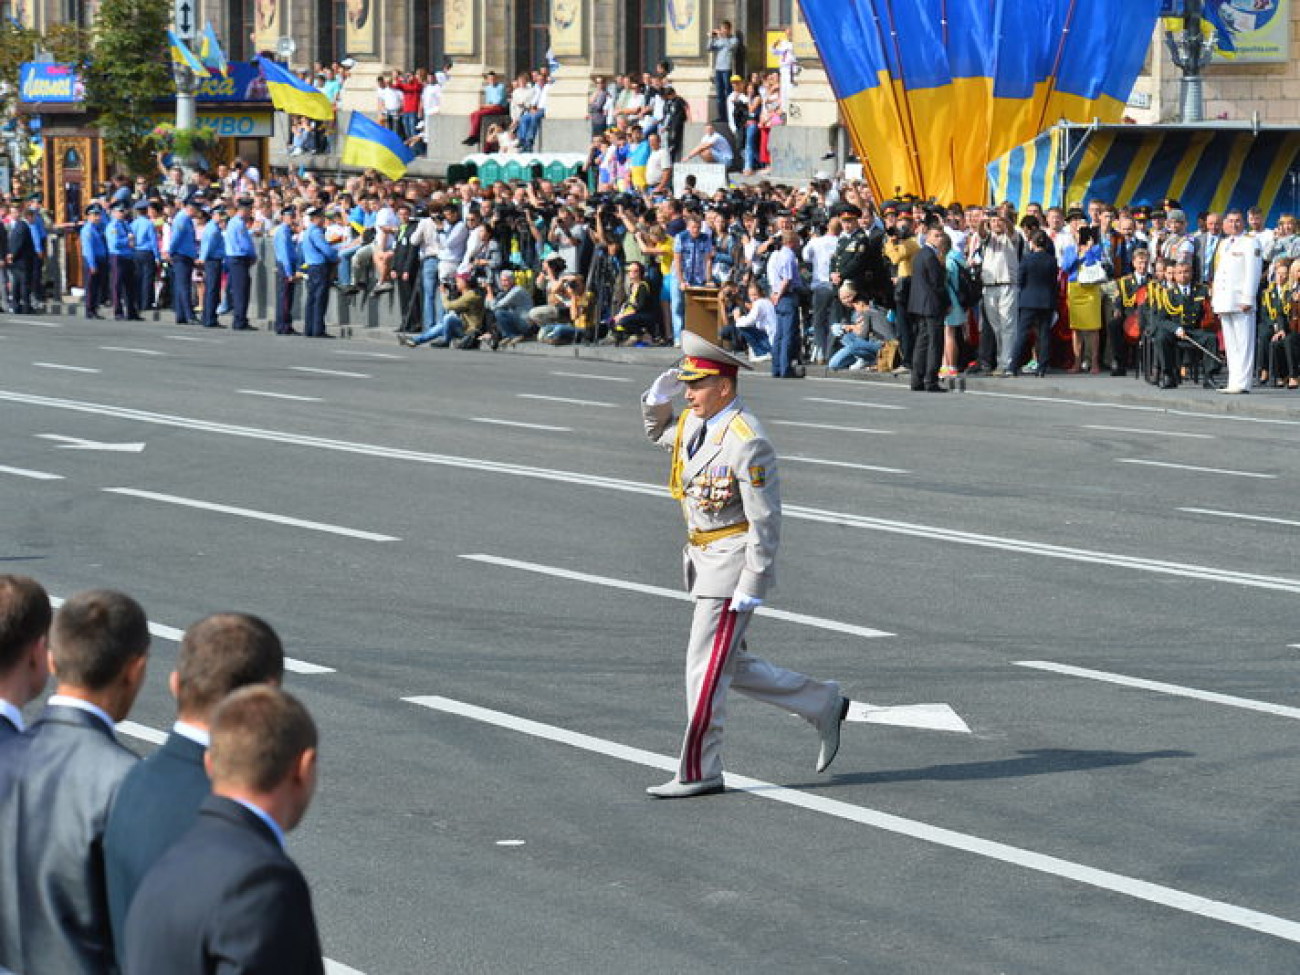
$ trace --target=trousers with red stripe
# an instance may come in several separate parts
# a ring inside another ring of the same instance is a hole
[[[745,648],[744,635],[753,613],[732,613],[730,599],[696,597],[685,672],[688,709],[688,724],[677,777],[681,782],[696,782],[722,774],[722,744],[727,694],[730,689],[796,714],[817,728],[833,714],[837,721],[841,690],[836,683],[815,680],[755,657]]]

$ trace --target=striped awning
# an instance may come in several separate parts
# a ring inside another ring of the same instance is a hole
[[[988,165],[990,193],[995,201],[1011,200],[1022,213],[1028,202],[1067,206],[1097,198],[1118,205],[1158,205],[1168,198],[1176,198],[1191,217],[1200,212],[1260,206],[1272,226],[1283,212],[1294,212],[1300,191],[1300,129],[1202,126],[1138,126],[1126,125],[1090,127],[1058,125]]]

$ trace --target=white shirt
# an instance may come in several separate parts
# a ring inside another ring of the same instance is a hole
[[[384,112],[390,114],[396,114],[400,113],[402,105],[402,93],[391,87],[386,87],[378,90],[377,95],[379,103]]]
[[[646,166],[646,176],[647,184],[652,187],[658,184],[662,178],[664,171],[672,168],[671,154],[662,144],[660,149],[651,151]]]
[[[770,339],[776,337],[777,323],[775,308],[770,299],[763,297],[755,301],[747,314],[736,320],[737,327],[760,327]]]
[[[810,240],[804,247],[802,254],[803,260],[812,266],[812,281],[813,285],[830,283],[830,267],[832,259],[839,243],[839,237],[828,233]]]
[[[110,732],[115,731],[116,723],[104,710],[90,702],[77,698],[65,695],[55,694],[50,697],[47,702],[47,706],[61,706],[75,708],[90,713],[102,721]]]
[[[206,749],[210,747],[210,731],[183,721],[178,720],[173,724],[172,731],[176,734],[200,745]]]
[[[422,112],[427,115],[437,114],[440,112],[442,97],[442,88],[440,84],[430,83],[424,86],[422,93]]]
[[[0,697],[0,715],[8,719],[13,725],[18,732],[23,732],[26,727],[20,710],[10,702]]]

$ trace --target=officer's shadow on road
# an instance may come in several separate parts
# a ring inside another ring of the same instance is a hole
[[[1153,760],[1194,757],[1194,753],[1182,750],[1164,750],[1137,752],[1044,748],[1021,750],[1016,758],[958,764],[935,765],[919,768],[833,774],[831,779],[803,784],[789,784],[787,788],[815,790],[829,786],[868,785],[915,781],[975,781],[1076,772],[1138,764]]]

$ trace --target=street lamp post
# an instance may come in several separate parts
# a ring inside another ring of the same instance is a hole
[[[1185,123],[1204,121],[1203,77],[1202,71],[1212,58],[1215,44],[1213,34],[1207,34],[1203,28],[1204,0],[1185,0],[1182,19],[1184,29],[1177,35],[1169,29],[1165,33],[1165,41],[1173,62],[1182,72],[1180,87],[1180,120]]]

